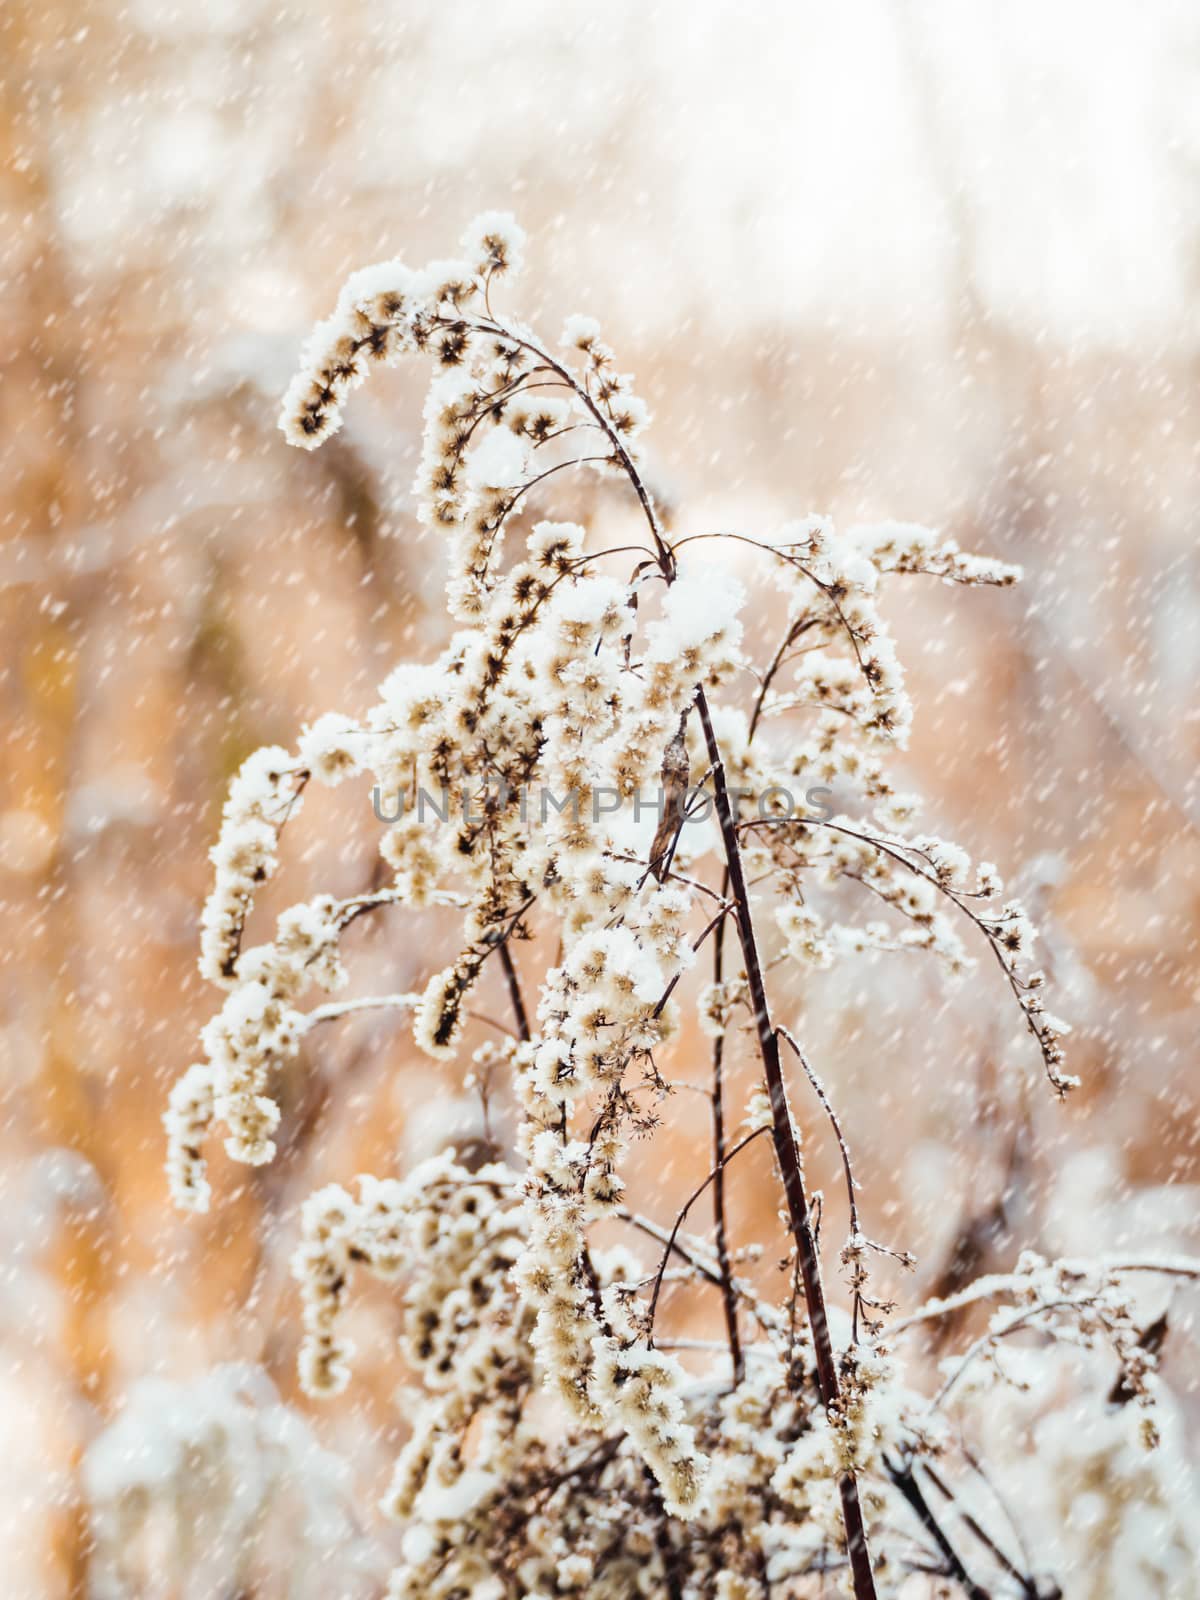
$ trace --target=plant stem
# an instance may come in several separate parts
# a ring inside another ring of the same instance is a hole
[[[722,1158],[722,1167],[714,1169],[690,1195],[679,1212],[666,1244],[656,1276],[646,1319],[652,1334],[656,1309],[670,1256],[675,1246],[678,1233],[692,1205],[703,1193],[708,1186],[719,1178],[724,1167],[746,1146],[766,1130],[757,1127],[747,1135]],[[726,1296],[734,1301],[734,1312],[733,1325],[736,1338],[736,1298],[731,1271],[721,1284]],[[738,1352],[738,1362],[744,1372],[739,1341]]]
[[[931,1510],[911,1466],[903,1467],[885,1458],[885,1464],[893,1483],[931,1537],[945,1560],[951,1577],[962,1587],[970,1600],[991,1600],[990,1593],[971,1578],[960,1557]]]
[[[499,944],[499,955],[506,982],[515,1019],[519,1039],[523,1042],[528,1042],[532,1036],[519,978],[507,938]]]
[[[723,1088],[724,1035],[721,1031],[713,1040],[713,1076],[711,1098],[714,1162],[714,1185],[713,1206],[716,1253],[721,1276],[722,1298],[733,1373],[733,1386],[737,1387],[744,1379],[745,1365],[739,1332],[737,1299],[728,1247],[725,1171],[726,1157]],[[714,983],[722,983],[725,920],[723,916],[714,933]]]
[[[726,784],[723,761],[702,687],[697,692],[696,703],[703,727],[714,786],[716,810],[726,858],[739,935],[772,1112],[773,1138],[799,1263],[809,1325],[813,1340],[819,1393],[827,1414],[836,1423],[840,1400],[840,1388],[826,1311],[819,1259],[807,1203],[801,1159],[794,1132],[782,1068],[779,1039],[772,1022],[752,918],[737,829]],[[877,1600],[858,1486],[852,1472],[838,1478],[856,1600]]]

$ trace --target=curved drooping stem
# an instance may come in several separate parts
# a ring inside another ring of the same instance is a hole
[[[655,1278],[646,1318],[652,1336],[656,1309],[670,1256],[674,1248],[679,1231],[691,1207],[707,1188],[717,1180],[721,1170],[744,1148],[766,1131],[762,1127],[754,1129],[740,1140],[727,1154],[722,1154],[721,1169],[714,1168],[696,1188],[684,1203],[677,1215],[675,1223],[666,1241],[665,1248]],[[735,1294],[731,1273],[726,1283],[724,1266],[722,1266],[722,1285],[730,1296]],[[741,1355],[739,1342],[738,1358],[744,1373],[744,1359]],[[736,1298],[734,1324],[736,1329]]]

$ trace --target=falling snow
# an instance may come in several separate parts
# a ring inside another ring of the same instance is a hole
[[[1197,1130],[1200,583],[1195,534],[1200,22],[1172,5],[689,6],[436,5],[18,1],[1,13],[4,375],[0,391],[0,902],[3,908],[0,1592],[15,1599],[251,1596],[802,1600],[833,1596],[1195,1600],[1200,1594]],[[855,1504],[867,1543],[847,1559]]]

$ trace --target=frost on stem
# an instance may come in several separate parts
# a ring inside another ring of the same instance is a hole
[[[437,1063],[468,1049],[484,985],[509,1005],[513,1037],[489,1050],[488,1089],[515,1129],[499,1158],[477,1168],[444,1153],[403,1176],[327,1187],[306,1202],[294,1264],[303,1302],[302,1383],[311,1394],[337,1394],[352,1376],[343,1312],[357,1272],[396,1282],[404,1308],[404,1351],[420,1400],[386,1502],[408,1526],[392,1596],[666,1595],[782,1600],[853,1566],[853,1593],[897,1595],[916,1571],[958,1577],[935,1519],[914,1517],[911,1484],[895,1464],[954,1458],[939,1398],[883,1344],[881,1304],[867,1297],[867,1253],[847,1143],[818,1076],[803,1063],[841,1144],[852,1207],[844,1250],[853,1316],[829,1309],[835,1384],[812,1378],[823,1354],[797,1294],[773,1305],[737,1274],[749,1255],[631,1211],[624,1186],[629,1147],[672,1112],[669,1046],[689,1005],[720,1059],[771,1024],[751,1009],[762,974],[733,958],[724,928],[756,923],[769,958],[820,968],[863,951],[932,952],[961,977],[989,950],[1059,1092],[1064,1026],[1045,1010],[1028,919],[989,865],[915,826],[916,802],[893,788],[886,756],[906,741],[913,713],[880,597],[896,574],[1005,587],[1018,572],[905,523],[839,531],[824,517],[805,517],[772,539],[728,536],[755,549],[786,609],[779,644],[764,655],[740,585],[704,564],[698,535],[668,543],[637,465],[646,411],[591,318],[573,317],[553,344],[496,310],[498,280],[518,270],[524,239],[510,216],[487,214],[468,229],[461,259],[415,270],[393,260],[354,275],[309,344],[280,421],[288,441],[312,449],[340,427],[345,399],[377,363],[419,353],[434,365],[414,490],[419,516],[446,557],[449,629],[434,660],[398,664],[361,721],[330,713],[301,734],[296,754],[273,748],[250,758],[230,789],[203,926],[202,971],[225,995],[167,1111],[171,1189],[182,1205],[208,1205],[201,1145],[215,1120],[235,1161],[270,1161],[280,1113],[272,1082],[313,1026],[376,1003],[411,1011],[414,1043]],[[306,787],[359,777],[408,807],[380,839],[388,883],[351,901],[321,895],[284,913],[270,942],[246,948],[246,926]],[[420,993],[299,1007],[307,989],[342,986],[341,933],[363,914],[419,918],[433,905],[459,913],[454,941],[430,957]],[[1149,1390],[1153,1356],[1119,1303],[1121,1276],[1085,1293],[1058,1268],[1021,1269],[1022,1323],[992,1327],[969,1366],[1022,1330],[1057,1331],[1066,1299],[1075,1331],[1104,1333],[1130,1381]],[[581,524],[541,519],[559,474],[581,466],[624,482],[635,519],[619,548],[600,548]],[[719,766],[732,811],[718,833],[684,827],[665,852],[652,844],[662,820],[654,801],[665,768],[689,772],[706,804]],[[720,1296],[728,1338],[686,1365],[672,1352],[662,1287],[679,1281]],[[719,1132],[692,1199],[736,1180],[740,1148]],[[833,787],[843,810],[809,817],[777,798]],[[779,1127],[780,1108],[764,1088],[746,1109],[748,1135]],[[874,1571],[846,1547],[846,1493],[859,1507]],[[729,899],[733,858],[753,893]],[[710,983],[688,975],[721,947]],[[414,809],[419,795],[438,797],[434,816]],[[550,953],[535,980],[528,949]]]

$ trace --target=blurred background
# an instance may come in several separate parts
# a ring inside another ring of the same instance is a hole
[[[932,962],[887,959],[816,979],[793,998],[813,1053],[854,1135],[870,1230],[917,1253],[904,1304],[1013,1263],[1018,1250],[1197,1249],[1197,1043],[1200,1039],[1200,565],[1196,537],[1200,396],[1200,11],[1163,0],[684,4],[319,0],[8,0],[0,20],[0,910],[0,1235],[0,1587],[7,1596],[376,1595],[388,1556],[371,1511],[398,1441],[393,1302],[363,1289],[353,1316],[363,1364],[348,1403],[312,1409],[295,1392],[297,1320],[286,1269],[300,1200],[319,1181],[394,1170],[479,1124],[455,1074],[438,1084],[386,1014],[327,1032],[290,1085],[280,1161],[252,1173],[214,1156],[215,1208],[200,1221],[172,1215],[162,1174],[161,1108],[217,1000],[196,975],[197,922],[226,781],[246,753],[331,708],[360,712],[395,659],[437,649],[442,572],[409,502],[425,371],[388,372],[353,401],[344,432],[311,459],[285,448],[274,421],[301,342],[353,268],[383,256],[446,257],[477,210],[511,208],[530,233],[527,269],[507,303],[553,337],[564,312],[593,312],[652,407],[651,470],[679,532],[733,526],[764,533],[805,512],[922,521],[1027,568],[1018,591],[968,593],[914,580],[890,604],[918,711],[904,776],[927,797],[926,821],[996,863],[1035,909],[1084,1090],[1059,1107],[1010,1008],[951,993]],[[352,894],[373,872],[376,830],[364,792],[312,801],[290,838],[274,910],[322,889]],[[355,929],[353,956],[365,987],[407,988],[429,970],[429,950],[386,930]],[[1194,1295],[1177,1295],[1164,1364],[1185,1415],[1195,1416]],[[734,1212],[741,1239],[773,1226],[775,1200],[765,1163]],[[824,1131],[808,1109],[815,1177],[835,1192]],[[175,1516],[138,1517],[166,1484]]]

